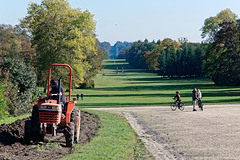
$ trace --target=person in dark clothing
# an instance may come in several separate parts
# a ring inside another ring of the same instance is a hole
[[[83,93],[81,93],[81,97],[82,101],[84,96]]]
[[[76,98],[77,96],[77,101],[79,98],[79,94],[77,94]]]
[[[197,89],[195,87],[192,93],[193,109],[193,111],[198,111],[195,109],[197,97]]]
[[[64,105],[65,101],[64,90],[62,86],[60,86],[60,95],[55,95],[58,94],[58,85],[57,81],[52,79],[50,82],[50,84],[52,88],[50,92],[49,96],[48,96],[44,98],[41,99],[43,100],[47,100],[51,99],[54,100],[58,100],[58,96],[62,96],[60,98],[60,103],[61,101]]]

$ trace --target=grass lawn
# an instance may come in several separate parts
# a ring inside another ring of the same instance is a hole
[[[113,160],[126,159],[141,159],[142,154],[147,153],[145,149],[143,150],[138,146],[142,144],[140,144],[137,139],[135,134],[131,128],[126,121],[122,117],[118,117],[112,114],[107,113],[99,111],[87,110],[82,110],[89,112],[98,116],[101,120],[100,124],[100,128],[97,132],[97,136],[91,140],[91,142],[83,146],[76,146],[73,154],[71,154],[62,158],[64,160],[70,160],[68,159],[75,160],[82,159],[86,160],[109,159]]]
[[[21,115],[23,116],[13,117],[8,117],[0,120],[0,125],[5,124],[10,124],[20,119],[28,118],[30,116],[30,112],[29,114]]]
[[[173,101],[171,97],[174,97],[176,91],[179,91],[183,101],[187,105],[191,105],[192,90],[195,88],[202,90],[203,100],[203,104],[229,104],[240,103],[239,97],[240,93],[240,87],[220,86],[216,86],[210,79],[202,78],[167,78],[161,77],[154,73],[148,72],[147,70],[131,68],[128,63],[123,60],[105,60],[104,63],[105,69],[94,79],[95,83],[95,88],[91,89],[75,89],[72,93],[74,96],[78,93],[84,93],[84,101],[79,100],[77,105],[82,108],[91,107],[123,107],[146,106],[154,106],[169,105]],[[124,72],[122,72],[122,68],[124,68]],[[118,74],[117,71],[117,66],[118,68]]]

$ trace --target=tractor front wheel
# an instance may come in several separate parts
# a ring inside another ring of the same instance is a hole
[[[25,126],[24,135],[24,139],[26,144],[30,144],[30,142],[32,139],[31,124],[31,120],[27,120],[26,122],[25,120]]]
[[[67,125],[67,128],[65,132],[66,146],[69,147],[73,147],[74,143],[74,124],[75,123],[71,122],[70,122],[68,127]]]
[[[36,141],[43,141],[44,137],[44,134],[43,134],[41,126],[39,120],[39,111],[37,106],[36,104],[33,108],[32,112],[31,123],[31,128],[30,126],[33,136],[33,140]]]

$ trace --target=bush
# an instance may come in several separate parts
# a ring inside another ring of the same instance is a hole
[[[25,113],[29,111],[36,101],[39,94],[39,92],[36,85],[37,77],[33,67],[28,66],[23,62],[22,62],[16,58],[12,59],[6,58],[0,64],[2,76],[4,76],[4,77],[6,81],[5,96],[7,99],[8,112],[12,115],[15,116]]]
[[[85,83],[80,84],[78,88],[80,89],[81,88],[94,88],[95,86],[94,81],[90,79],[89,79],[84,82]]]
[[[5,85],[3,84],[6,84],[1,81],[0,86],[0,112],[1,110],[0,115],[0,119],[2,119],[8,116],[9,115],[7,106],[7,102],[4,95],[5,93]]]

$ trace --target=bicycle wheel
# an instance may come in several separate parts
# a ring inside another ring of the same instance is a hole
[[[201,102],[200,108],[202,112],[203,110],[203,104]]]
[[[174,103],[170,106],[173,112],[174,111],[177,109],[177,105]]]
[[[180,103],[179,109],[182,111],[184,110],[184,103]]]

